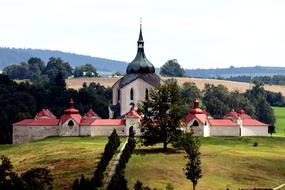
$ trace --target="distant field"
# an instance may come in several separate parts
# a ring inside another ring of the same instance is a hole
[[[0,155],[5,155],[10,158],[14,167],[15,171],[21,173],[33,167],[47,167],[51,170],[54,177],[54,185],[55,189],[71,189],[74,180],[84,174],[89,177],[93,174],[100,159],[100,154],[103,153],[105,145],[107,142],[107,137],[98,137],[94,138],[90,137],[55,137],[29,143],[13,145],[0,145]]]
[[[276,121],[275,125],[276,129],[276,134],[273,135],[280,136],[284,136],[285,138],[285,108],[283,107],[273,107],[274,113],[274,114],[276,117]]]
[[[248,137],[237,137],[233,138],[219,137],[210,137],[208,138],[202,138],[202,145],[201,149],[202,157],[202,166],[203,176],[199,181],[197,188],[202,190],[206,189],[221,190],[225,190],[227,184],[232,189],[238,189],[238,187],[274,187],[285,182],[285,138],[277,137],[263,137],[258,138]],[[163,153],[155,149],[142,147],[138,147],[135,154],[133,154],[127,166],[126,172],[129,188],[132,188],[137,180],[141,180],[144,184],[154,188],[163,189],[169,183],[177,190],[187,190],[192,189],[191,182],[185,178],[183,169],[186,163],[183,152]],[[254,142],[258,142],[260,146],[254,147],[252,146]],[[158,146],[153,148],[159,148]]]
[[[184,77],[180,78],[176,77],[175,79],[177,80],[179,85],[181,85],[186,82],[194,82],[197,86],[198,88],[202,90],[203,89],[205,84],[207,83],[215,85],[221,84],[226,86],[229,90],[237,90],[243,92],[250,88],[251,87],[249,83],[237,82],[222,80],[210,79],[190,78],[186,78]],[[119,78],[112,77],[110,78],[88,78],[70,79],[66,80],[66,81],[68,88],[72,88],[77,89],[81,88],[83,83],[85,82],[88,84],[91,82],[101,83],[100,84],[106,87],[112,87],[112,86]],[[265,89],[268,90],[275,92],[281,92],[284,96],[285,94],[285,86],[273,85],[265,85]],[[164,77],[161,78],[165,80],[170,78]]]

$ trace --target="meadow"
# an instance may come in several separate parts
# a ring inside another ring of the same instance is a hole
[[[251,88],[252,85],[248,83],[229,81],[225,80],[207,79],[198,78],[178,77],[174,77],[177,81],[179,85],[181,85],[186,82],[194,82],[200,90],[203,90],[206,83],[212,84],[215,85],[221,84],[225,86],[231,91],[237,90],[241,92],[245,92],[246,90]],[[77,78],[67,79],[66,82],[68,88],[78,89],[81,88],[83,83],[86,82],[87,85],[91,83],[92,82],[99,83],[104,86],[107,87],[111,87],[121,78],[119,77],[102,77],[98,78],[95,77],[91,78]],[[281,92],[284,96],[285,94],[285,86],[275,85],[264,85],[265,89],[274,92]],[[161,77],[163,81],[164,80],[170,79],[170,77]]]
[[[33,167],[46,167],[51,170],[54,180],[54,189],[71,189],[74,180],[83,174],[88,177],[92,176],[100,159],[100,154],[103,153],[105,145],[108,141],[108,137],[98,137],[94,138],[90,137],[52,137],[46,139],[27,143],[12,145],[0,145],[0,155],[4,155],[10,158],[16,172],[21,173]]]
[[[273,135],[277,136],[281,136],[285,137],[285,108],[279,107],[273,107],[275,118],[276,116],[276,124],[275,122],[276,130],[276,134]]]

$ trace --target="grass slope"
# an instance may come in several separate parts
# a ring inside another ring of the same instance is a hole
[[[71,189],[74,180],[83,174],[89,177],[93,174],[100,159],[100,154],[103,153],[105,145],[108,141],[107,137],[59,137],[46,138],[48,139],[28,143],[13,145],[0,145],[0,155],[5,155],[10,158],[16,172],[21,173],[33,167],[47,167],[51,170],[54,177],[54,185],[55,189]]]
[[[268,137],[263,138],[253,137],[238,137],[234,138],[218,137],[210,137],[208,138],[202,138],[202,145],[201,149],[202,157],[202,165],[203,177],[199,181],[197,189],[207,189],[224,190],[228,183],[233,190],[239,187],[273,187],[285,182],[285,138],[277,137],[272,138]],[[186,179],[183,169],[186,163],[184,152],[164,153],[159,151],[158,147],[150,148],[141,147],[136,150],[137,154],[133,154],[127,166],[126,172],[129,188],[132,188],[137,180],[141,180],[144,184],[154,188],[163,189],[169,183],[173,185],[176,190],[188,190],[192,188],[191,182]],[[256,147],[252,146],[254,142],[258,142],[260,146]]]
[[[274,113],[274,114],[276,117],[276,124],[275,122],[276,130],[276,134],[273,135],[280,136],[285,136],[285,108],[283,107],[273,107]]]

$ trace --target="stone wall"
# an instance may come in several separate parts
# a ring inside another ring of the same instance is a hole
[[[91,136],[110,136],[113,130],[116,129],[117,134],[120,136],[126,136],[126,129],[125,125],[120,125],[122,126],[91,126],[90,131]]]
[[[70,119],[66,121],[61,125],[60,130],[60,134],[58,135],[63,136],[79,136],[79,124],[72,119]],[[71,125],[68,125],[71,120],[73,123],[72,127]]]
[[[59,127],[57,126],[13,126],[13,144],[22,143],[45,138],[49,136],[58,136],[59,134]]]
[[[239,126],[211,126],[210,129],[210,136],[240,136],[240,130]]]
[[[242,126],[241,129],[241,136],[268,136],[268,127],[266,126]]]

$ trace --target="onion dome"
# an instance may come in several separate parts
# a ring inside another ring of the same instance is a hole
[[[155,73],[155,69],[151,62],[146,58],[144,51],[144,43],[142,33],[142,24],[140,24],[140,31],[139,38],[137,42],[138,47],[137,54],[134,60],[128,65],[126,73],[129,74],[142,74],[151,73]]]

